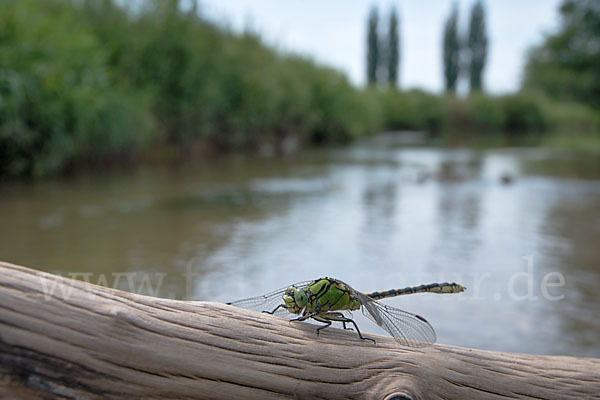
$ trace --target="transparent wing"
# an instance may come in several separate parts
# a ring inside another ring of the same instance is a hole
[[[432,326],[422,317],[381,303],[359,292],[355,292],[362,304],[362,310],[363,314],[387,331],[398,342],[403,345],[411,347],[423,347],[435,343],[436,339],[436,335]]]
[[[271,312],[276,309],[278,305],[283,304],[282,296],[290,286],[294,286],[299,289],[305,289],[312,281],[306,281],[290,285],[270,293],[260,296],[235,301],[227,304],[246,309],[262,312]],[[281,307],[274,313],[274,315],[285,316],[291,316],[292,314],[288,312],[285,308]]]

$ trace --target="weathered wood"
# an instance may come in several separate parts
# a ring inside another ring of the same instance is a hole
[[[500,353],[437,345],[422,349],[402,348],[390,338],[377,337],[377,345],[360,341],[353,332],[327,328],[318,338],[313,326],[305,323],[292,323],[277,317],[243,310],[222,304],[205,302],[187,302],[148,297],[88,284],[5,263],[0,263],[0,398],[66,398],[89,399],[103,398],[240,399],[296,398],[497,399],[567,399],[600,398],[600,359],[595,359]],[[44,289],[54,286],[54,295],[46,299]]]

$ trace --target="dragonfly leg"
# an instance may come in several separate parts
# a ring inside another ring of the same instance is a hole
[[[332,321],[327,319],[321,318],[317,317],[319,316],[315,316],[312,318],[319,322],[326,324],[326,325],[321,326],[316,329],[317,335],[321,334],[320,333],[320,330],[324,329],[328,327],[332,324]]]
[[[313,314],[305,314],[301,316],[293,319],[290,319],[290,321],[303,321],[309,318],[313,317]]]
[[[369,340],[376,344],[376,341],[373,339],[368,337],[364,337],[361,333],[357,325],[354,320],[351,319],[347,317],[345,322],[349,322],[353,324],[356,330],[358,335],[359,335],[360,339],[365,340]]]
[[[272,314],[274,314],[278,309],[282,307],[287,309],[287,307],[283,304],[281,304],[277,306],[274,310],[270,311],[263,311],[263,313]]]
[[[356,323],[353,319],[345,317],[342,313],[331,312],[327,313],[319,314],[319,317],[326,320],[342,322],[345,328],[345,323],[352,323],[355,328],[357,333],[362,340],[369,340],[375,343],[377,342],[373,339],[368,337],[364,337],[360,331]],[[318,320],[317,318],[313,317],[313,318]]]
[[[328,316],[332,316],[338,318],[339,316],[340,320],[334,320],[340,322],[343,324],[343,329],[348,330],[353,330],[352,328],[348,328],[347,325],[346,318],[343,313],[339,312],[328,312],[327,314]],[[334,321],[333,318],[332,321]]]

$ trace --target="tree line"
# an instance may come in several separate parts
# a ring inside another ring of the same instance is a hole
[[[373,7],[369,16],[368,22],[367,51],[367,83],[370,85],[376,85],[396,87],[398,83],[400,56],[399,21],[397,12],[394,7],[390,10],[387,26],[381,29],[377,7]]]
[[[377,14],[369,14],[369,41],[373,43],[367,62],[371,86],[355,88],[342,73],[298,55],[284,54],[264,44],[258,34],[248,31],[237,33],[204,19],[201,8],[182,8],[176,0],[149,0],[131,3],[114,0],[3,0],[0,4],[0,176],[46,176],[77,168],[81,165],[110,165],[159,157],[203,155],[207,152],[254,151],[267,146],[282,152],[289,137],[306,146],[348,142],[354,138],[386,129],[409,129],[426,131],[434,141],[469,143],[482,137],[495,142],[530,136],[540,137],[547,132],[599,132],[600,99],[597,38],[600,16],[594,2],[586,0],[562,0],[560,29],[529,54],[523,91],[501,96],[485,95],[482,75],[486,61],[485,12],[477,5],[473,8],[467,36],[460,38],[455,10],[447,22],[449,77],[456,77],[449,90],[461,79],[470,79],[472,92],[467,98],[435,94],[417,90],[398,90],[400,51],[400,19],[393,9],[381,24]]]
[[[458,25],[458,6],[454,6],[445,24],[442,43],[443,65],[445,88],[448,93],[456,93],[458,79],[464,76],[468,78],[471,92],[480,92],[483,88],[483,73],[486,63],[488,42],[485,19],[485,11],[482,1],[478,0],[472,7],[468,31],[466,37],[462,37]],[[379,29],[379,17],[377,8],[373,7],[368,18],[366,67],[367,73],[367,84],[374,85],[396,87],[398,83],[399,55],[400,41],[398,13],[394,8],[390,11],[387,31]]]
[[[204,18],[200,8],[184,8],[175,0],[153,0],[133,2],[114,0],[2,0],[0,4],[0,176],[44,176],[90,164],[102,165],[133,162],[149,155],[190,154],[236,150],[253,151],[268,145],[278,151],[289,136],[304,145],[346,142],[357,136],[376,130],[378,124],[370,102],[341,72],[319,65],[305,57],[277,52],[263,43],[260,36],[250,31],[235,33]]]
[[[367,52],[367,80],[370,90],[379,96],[383,125],[387,129],[415,129],[428,131],[431,137],[441,137],[444,142],[469,143],[480,141],[496,144],[514,140],[525,140],[528,144],[543,141],[556,141],[565,145],[600,148],[600,112],[600,48],[598,44],[600,21],[600,9],[593,0],[563,0],[560,9],[560,28],[528,53],[522,88],[515,93],[494,96],[485,93],[483,74],[485,70],[489,44],[486,29],[486,10],[482,0],[478,0],[472,5],[468,26],[460,28],[457,5],[453,7],[444,24],[441,51],[445,89],[445,95],[435,95],[418,90],[402,91],[380,79],[374,73],[376,46],[389,40],[385,30],[377,30],[376,8],[372,9],[368,19]],[[469,96],[455,97],[460,80],[469,84]],[[383,39],[375,40],[377,32]],[[387,65],[380,61],[379,65]]]
[[[525,71],[524,88],[531,91],[540,93],[553,99],[561,99],[578,102],[582,102],[592,105],[596,108],[600,108],[600,2],[592,0],[564,0],[559,9],[561,22],[560,27],[555,33],[548,35],[543,44],[530,50]]]
[[[468,77],[469,86],[471,93],[483,91],[483,73],[486,63],[488,42],[485,19],[485,10],[482,1],[478,0],[472,7],[466,38],[462,37],[458,25],[458,7],[454,6],[444,28],[443,45],[443,56],[445,88],[448,93],[455,93],[458,81],[463,76]]]

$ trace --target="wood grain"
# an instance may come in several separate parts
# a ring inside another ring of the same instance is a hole
[[[323,398],[332,399],[565,399],[600,398],[600,359],[546,356],[492,352],[440,345],[419,349],[402,348],[390,338],[376,337],[377,345],[360,341],[354,333],[328,328],[317,337],[313,326],[217,303],[176,301],[142,296],[56,276],[20,266],[0,262],[0,398],[44,398],[93,399],[106,398],[217,399]],[[53,296],[46,297],[43,289],[56,285]],[[62,291],[71,288],[70,296],[65,296]]]

